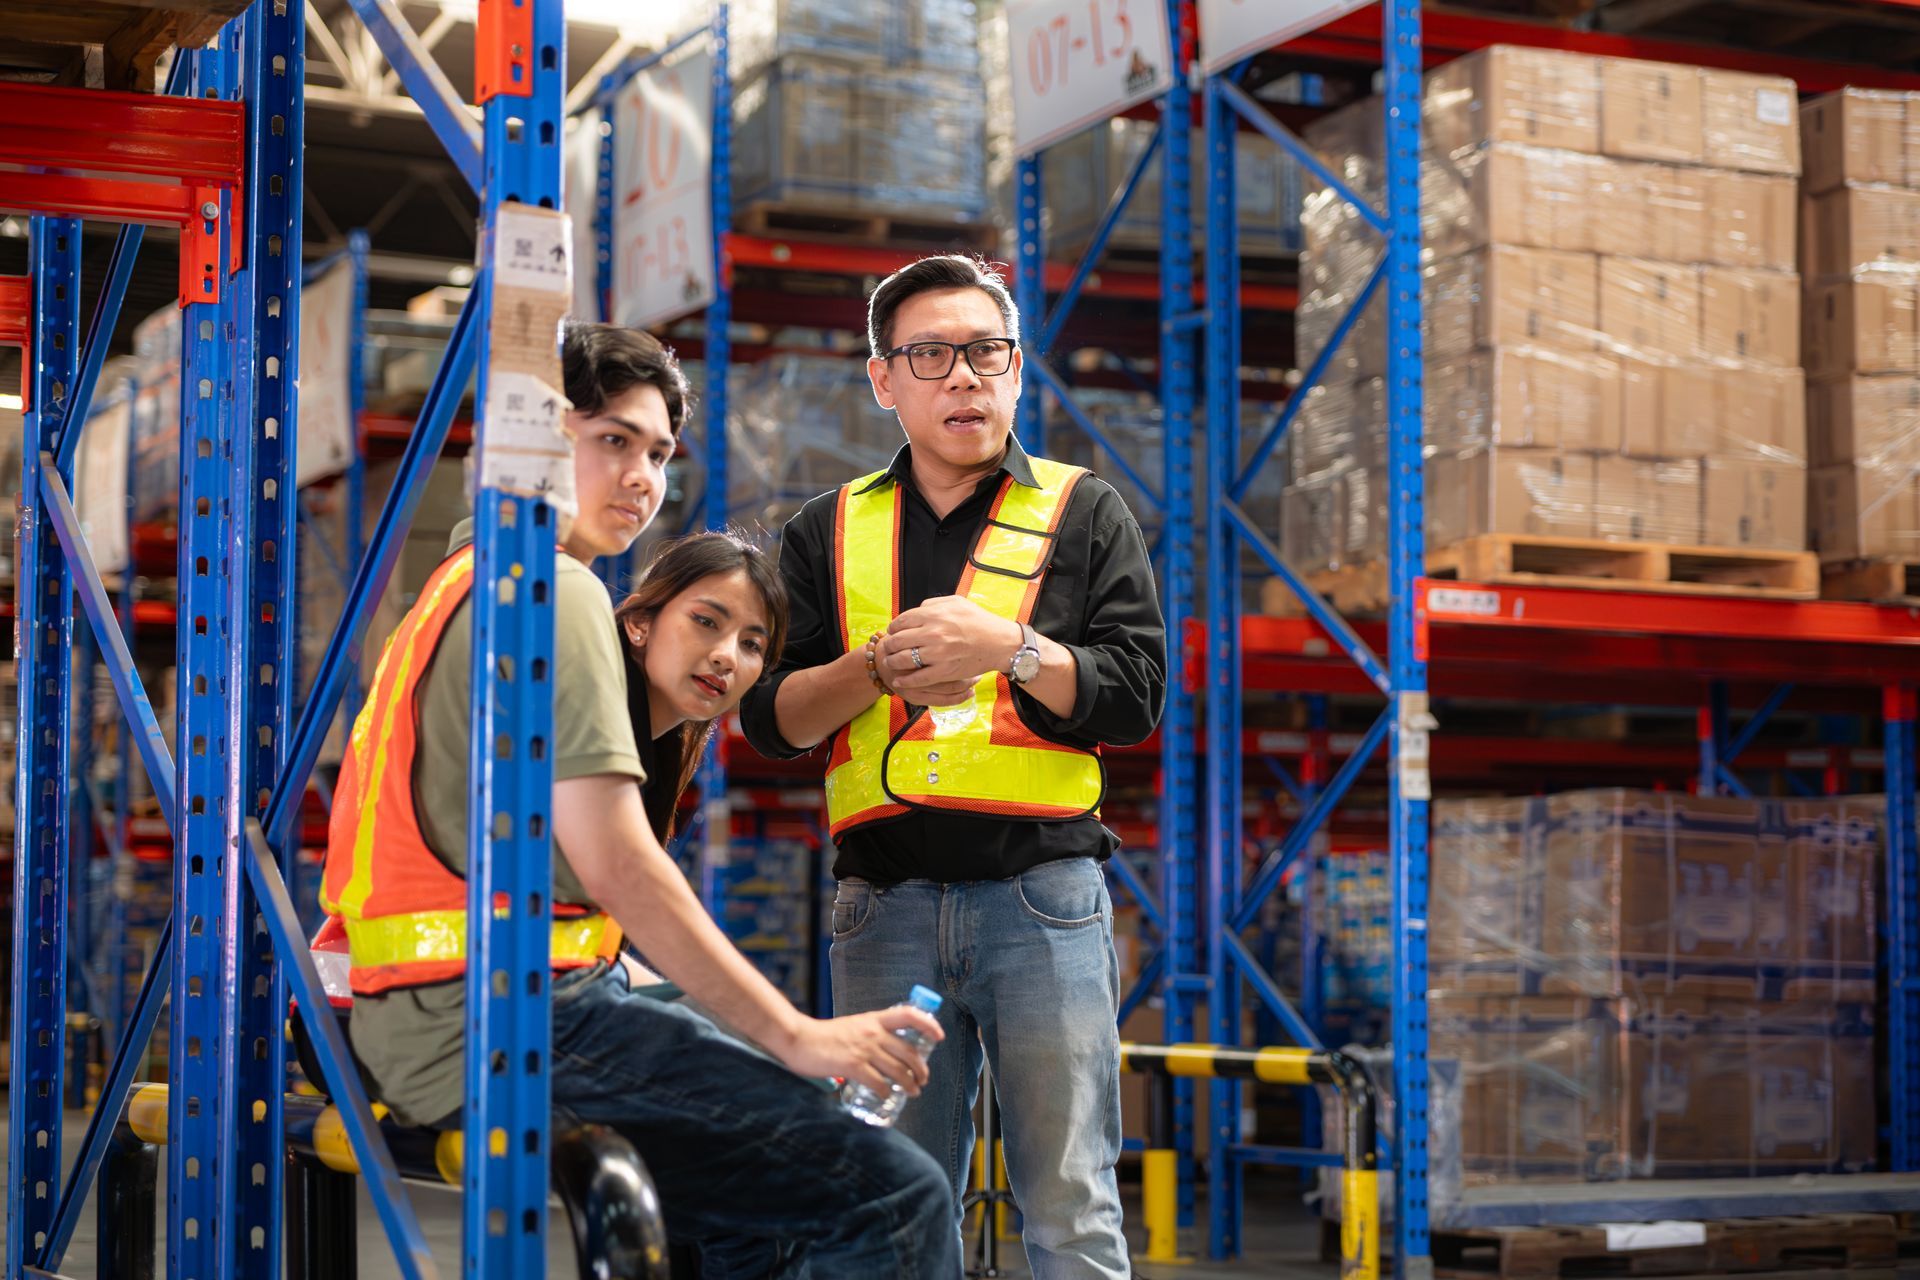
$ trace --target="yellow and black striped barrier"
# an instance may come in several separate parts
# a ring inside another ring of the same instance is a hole
[[[1344,1101],[1341,1261],[1341,1280],[1379,1280],[1379,1208],[1375,1097],[1371,1081],[1357,1062],[1337,1052],[1285,1047],[1245,1049],[1203,1044],[1145,1045],[1121,1044],[1121,1070],[1158,1076],[1163,1085],[1151,1094],[1148,1147],[1143,1158],[1143,1208],[1148,1231],[1148,1260],[1173,1261],[1177,1256],[1177,1159],[1172,1140],[1172,1082],[1176,1077],[1238,1079],[1300,1086],[1323,1084],[1339,1090]]]

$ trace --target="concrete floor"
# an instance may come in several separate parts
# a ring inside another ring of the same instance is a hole
[[[1146,1280],[1233,1280],[1256,1276],[1285,1280],[1331,1280],[1338,1268],[1318,1261],[1319,1225],[1311,1210],[1300,1202],[1297,1180],[1284,1175],[1255,1170],[1249,1189],[1246,1218],[1248,1239],[1245,1257],[1232,1263],[1195,1262],[1172,1265],[1136,1261],[1136,1274]],[[427,1188],[413,1188],[413,1201],[429,1244],[445,1276],[457,1276],[461,1227],[459,1199],[453,1193]],[[397,1280],[398,1273],[370,1199],[362,1188],[359,1221],[361,1280]],[[62,1275],[78,1278],[96,1276],[98,1235],[91,1201],[60,1270]],[[549,1275],[557,1280],[569,1280],[577,1274],[563,1217],[556,1203],[550,1232]],[[1017,1241],[1001,1242],[1000,1275],[1015,1279],[1031,1276]],[[85,1117],[69,1111],[63,1134],[67,1168],[72,1166],[85,1128]],[[1205,1209],[1203,1200],[1196,1229],[1183,1242],[1183,1253],[1205,1244]],[[1131,1223],[1137,1219],[1137,1186],[1122,1185]],[[5,1180],[5,1109],[0,1104],[0,1182]],[[1144,1250],[1144,1232],[1129,1227],[1129,1238],[1136,1250]],[[5,1223],[0,1221],[0,1242],[4,1242]],[[163,1164],[161,1196],[166,1196]]]

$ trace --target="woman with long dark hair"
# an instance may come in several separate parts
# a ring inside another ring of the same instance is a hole
[[[627,653],[628,698],[639,753],[648,777],[642,795],[650,823],[663,845],[673,831],[676,804],[695,775],[716,720],[738,705],[745,692],[777,663],[787,630],[788,596],[771,558],[731,532],[706,532],[664,544],[616,615]]]

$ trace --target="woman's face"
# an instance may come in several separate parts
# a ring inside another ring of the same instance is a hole
[[[628,618],[628,636],[637,645],[644,645],[643,660],[656,732],[678,722],[711,720],[736,707],[762,673],[770,634],[766,605],[743,569],[704,577],[666,603],[653,619]]]

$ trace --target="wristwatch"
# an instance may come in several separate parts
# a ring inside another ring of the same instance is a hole
[[[1011,657],[1007,674],[1010,681],[1015,684],[1025,684],[1039,675],[1041,657],[1037,642],[1038,636],[1029,624],[1021,623],[1022,642]]]

